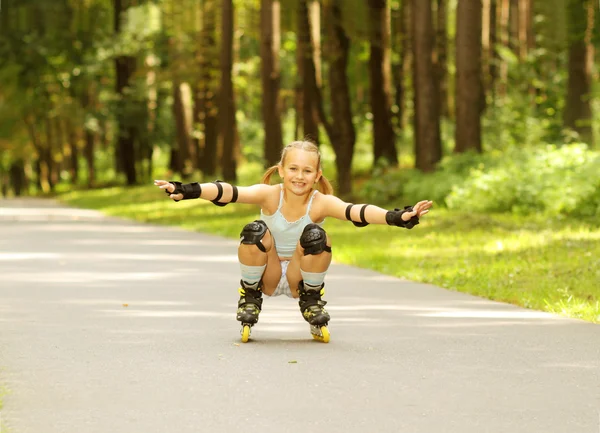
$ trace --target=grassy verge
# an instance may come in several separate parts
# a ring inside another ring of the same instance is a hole
[[[538,216],[532,217],[458,213],[435,208],[418,227],[410,231],[386,226],[375,226],[359,229],[347,222],[329,219],[325,226],[334,243],[334,261],[367,268],[410,280],[435,284],[442,287],[538,310],[542,310],[600,323],[600,227],[597,223],[574,220],[554,220]],[[252,206],[234,205],[221,208],[204,201],[171,202],[153,186],[132,188],[116,188],[68,193],[58,196],[63,202],[77,207],[97,209],[107,214],[157,224],[176,225],[190,230],[206,232],[237,238],[243,225],[257,216],[257,209]]]

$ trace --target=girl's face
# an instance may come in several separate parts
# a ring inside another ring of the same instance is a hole
[[[286,154],[284,161],[283,166],[279,166],[279,174],[283,180],[284,187],[295,194],[301,195],[309,193],[312,189],[314,184],[320,179],[322,172],[318,168],[318,153],[305,151],[306,150],[292,148]]]

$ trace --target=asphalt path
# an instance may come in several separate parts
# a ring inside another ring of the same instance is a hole
[[[267,298],[250,343],[242,344],[235,316],[239,275],[235,241],[214,236],[102,217],[99,213],[64,208],[54,202],[33,200],[0,200],[0,386],[5,392],[0,415],[4,429],[12,433],[291,432],[303,432],[596,433],[600,432],[600,326],[490,301],[423,284],[418,284],[334,263],[325,281],[332,339],[329,345],[313,341],[295,301],[287,298]]]

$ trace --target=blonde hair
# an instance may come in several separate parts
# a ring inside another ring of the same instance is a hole
[[[286,156],[290,149],[300,149],[309,152],[313,152],[317,154],[318,158],[317,170],[322,171],[321,156],[318,146],[314,143],[309,141],[294,141],[284,147],[281,154],[281,158],[279,163],[273,166],[269,167],[262,177],[261,183],[267,184],[271,184],[271,176],[277,171],[279,167],[284,165]],[[333,194],[333,187],[327,178],[322,174],[317,185],[317,190],[324,194],[330,195]]]

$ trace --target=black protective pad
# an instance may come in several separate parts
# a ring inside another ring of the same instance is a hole
[[[419,224],[419,216],[413,216],[409,221],[405,221],[401,218],[404,213],[413,211],[413,206],[407,206],[402,210],[397,208],[393,210],[386,213],[386,221],[388,225],[392,225],[405,228],[410,229]]]
[[[238,195],[238,190],[236,186],[234,185],[229,184],[232,188],[232,198],[230,202],[223,203],[218,201],[222,198],[223,194],[223,186],[220,184],[225,182],[219,180],[217,180],[213,182],[217,187],[218,190],[217,197],[213,200],[211,202],[216,205],[221,207],[225,206],[230,203],[234,203],[237,201]]]
[[[199,183],[182,184],[181,182],[173,181],[169,181],[175,187],[174,191],[170,194],[165,188],[165,191],[168,195],[173,194],[183,194],[183,200],[192,199],[196,199],[200,197],[202,191]],[[179,201],[178,199],[174,201]]]
[[[354,205],[355,204],[351,204],[347,206],[345,214],[346,214],[346,219],[350,221],[357,227],[364,227],[370,224],[365,220],[365,211],[368,204],[363,205],[361,208],[360,212],[360,216],[361,222],[356,222],[351,219],[351,210]]]
[[[324,229],[316,224],[312,223],[306,226],[300,238],[300,243],[304,251],[304,255],[317,255],[325,251],[331,253],[331,247],[327,246],[326,243],[327,237]]]
[[[255,220],[245,226],[240,234],[242,244],[255,245],[262,251],[265,252],[267,251],[261,241],[268,229],[266,223],[261,220]]]

